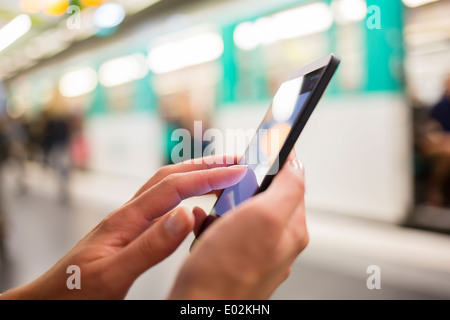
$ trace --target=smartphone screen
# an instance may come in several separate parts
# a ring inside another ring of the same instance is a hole
[[[301,116],[303,111],[325,68],[321,68],[303,76],[289,80],[281,84],[273,99],[271,106],[256,133],[250,142],[244,154],[238,164],[249,166],[247,172],[243,179],[236,185],[224,189],[215,204],[211,213],[220,216],[233,209],[241,203],[255,195],[266,175],[275,175],[280,168],[278,161],[280,151],[288,138],[291,131]]]

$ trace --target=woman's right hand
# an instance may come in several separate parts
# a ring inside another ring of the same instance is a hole
[[[289,276],[292,263],[305,248],[309,240],[305,218],[304,195],[304,172],[302,163],[291,156],[267,190],[259,194],[237,207],[235,211],[220,218],[204,232],[180,270],[179,274],[169,295],[169,299],[267,299],[284,280]],[[207,217],[202,209],[196,208],[194,212],[195,216]]]

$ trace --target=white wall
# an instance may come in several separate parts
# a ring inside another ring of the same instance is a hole
[[[86,129],[87,138],[89,142],[91,153],[90,168],[96,171],[113,174],[137,177],[147,177],[154,173],[162,164],[161,139],[162,130],[160,120],[150,113],[133,114],[119,113],[117,114],[104,114],[88,118]]]

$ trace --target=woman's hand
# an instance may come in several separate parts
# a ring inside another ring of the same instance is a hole
[[[240,166],[227,167],[226,163],[235,163],[236,159],[221,156],[205,158],[199,163],[193,160],[179,164],[162,167],[137,193],[134,197],[120,208],[111,213],[54,266],[42,276],[30,284],[11,290],[0,297],[4,299],[123,299],[134,281],[144,272],[170,255],[194,228],[198,228],[201,222],[191,211],[181,207],[173,210],[183,199],[208,193],[214,190],[220,190],[236,183],[245,175],[246,167]],[[68,267],[73,265],[79,267],[81,278],[81,290],[70,290],[67,286],[66,282],[70,274],[66,273]]]
[[[303,166],[296,160],[292,154],[289,160],[273,181],[267,190],[255,196],[236,208],[234,212],[226,214],[217,220],[207,229],[202,234],[182,267],[169,296],[172,299],[268,299],[272,293],[289,275],[291,265],[295,259],[306,246],[309,239],[306,226],[304,204],[304,181]],[[197,216],[205,215],[202,209],[193,209]]]

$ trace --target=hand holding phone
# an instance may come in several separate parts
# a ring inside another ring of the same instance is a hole
[[[203,233],[202,238],[193,249],[181,268],[177,278],[169,296],[172,299],[225,299],[232,300],[236,299],[251,300],[269,298],[275,289],[288,277],[292,263],[307,245],[309,239],[305,217],[304,202],[304,181],[303,168],[292,152],[283,167],[266,190],[244,202],[231,213],[225,215],[216,222],[213,227]],[[203,210],[202,215],[207,215]]]
[[[206,228],[210,226],[216,219],[233,210],[239,205],[257,194],[267,189],[276,174],[283,165],[316,106],[335,72],[339,64],[340,60],[336,55],[330,54],[292,73],[281,85],[274,97],[273,101],[260,126],[240,160],[238,164],[248,166],[247,172],[243,179],[235,185],[224,189],[218,198],[210,214],[204,222],[197,235],[197,240]]]

